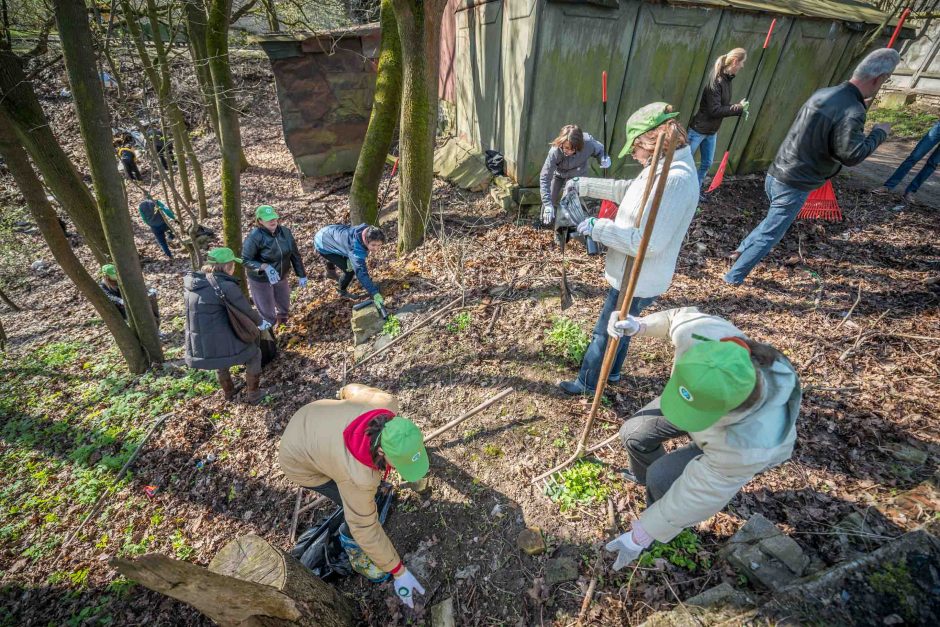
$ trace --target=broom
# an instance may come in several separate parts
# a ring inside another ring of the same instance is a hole
[[[675,150],[677,132],[673,131],[668,139],[660,175],[656,182],[656,188],[636,256],[631,263],[629,256],[625,262],[624,277],[629,273],[629,278],[625,288],[620,295],[620,316],[623,320],[629,311],[647,248],[658,213]],[[544,480],[546,489],[559,482],[552,476],[580,459],[587,451],[587,441],[599,410],[607,382],[621,338],[608,338],[606,350],[589,416],[586,421],[575,453],[561,464],[530,480],[533,484]],[[652,168],[641,200],[640,211],[635,224],[639,227],[652,188],[664,142],[665,133],[658,137],[652,159]]]
[[[740,127],[741,117],[739,116],[735,124],[727,149],[706,193],[710,193],[721,185],[729,160],[730,150],[737,132]],[[776,22],[776,18],[774,18],[771,23],[763,45],[755,73],[754,78],[750,84],[744,100],[749,100],[754,84],[757,82],[767,47],[768,47]]]
[[[607,122],[607,71],[602,71],[602,96],[603,118],[603,135],[605,150],[609,157],[609,148]],[[598,216],[597,218],[614,220],[618,207],[613,201],[606,199],[602,201]],[[605,168],[603,173],[605,179],[607,176],[608,170]]]

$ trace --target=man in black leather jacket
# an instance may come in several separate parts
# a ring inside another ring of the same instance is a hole
[[[729,257],[732,266],[724,277],[726,283],[740,285],[750,272],[783,237],[804,204],[808,195],[838,173],[843,165],[854,166],[865,160],[888,136],[890,125],[878,123],[867,137],[864,131],[867,112],[867,104],[893,72],[900,59],[898,52],[888,47],[871,52],[856,68],[851,79],[841,85],[821,89],[815,92],[799,111],[766,176],[765,189],[770,205],[767,216],[741,243]]]

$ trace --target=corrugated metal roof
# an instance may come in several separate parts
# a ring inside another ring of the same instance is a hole
[[[775,2],[755,0],[668,0],[669,4],[682,5],[703,5],[718,8],[728,8],[763,12],[786,16],[803,16],[849,22],[860,22],[877,25],[884,21],[886,15],[869,4],[858,0],[779,0]],[[894,25],[897,21],[893,19],[888,23]]]

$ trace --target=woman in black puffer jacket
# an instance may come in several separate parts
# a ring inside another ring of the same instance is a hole
[[[200,272],[189,272],[184,279],[186,315],[185,324],[185,363],[195,369],[216,370],[219,382],[226,400],[230,400],[236,395],[230,368],[237,365],[246,365],[247,403],[257,404],[263,395],[260,390],[261,352],[258,343],[246,343],[237,336],[231,325],[226,309],[210,280],[210,276],[228,302],[248,316],[257,324],[262,325],[262,318],[251,306],[241,290],[239,279],[232,276],[236,263],[243,262],[228,248],[216,248],[209,251],[208,260]]]

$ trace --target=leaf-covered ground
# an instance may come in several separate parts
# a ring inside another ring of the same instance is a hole
[[[461,307],[353,370],[349,308],[323,276],[310,242],[319,226],[348,218],[344,190],[311,200],[349,180],[346,176],[300,185],[282,136],[267,62],[246,59],[238,67],[252,115],[244,119],[244,145],[251,166],[242,182],[245,221],[257,204],[273,203],[300,242],[312,285],[295,293],[294,316],[281,336],[282,354],[262,375],[272,398],[257,408],[223,402],[211,376],[171,365],[142,377],[127,376],[100,323],[56,266],[29,274],[25,285],[10,294],[25,310],[1,315],[11,343],[0,364],[0,609],[0,625],[97,624],[208,625],[193,609],[124,581],[108,566],[108,558],[158,552],[203,564],[237,534],[253,532],[286,549],[296,491],[277,466],[278,435],[301,404],[334,395],[345,379],[389,389],[401,398],[402,411],[426,429],[437,427],[508,386],[516,391],[505,401],[468,420],[433,449],[430,499],[404,489],[386,528],[407,561],[424,573],[427,606],[452,596],[460,624],[569,624],[576,618],[588,581],[597,576],[597,594],[587,616],[598,625],[630,624],[722,581],[741,582],[717,556],[719,545],[756,511],[780,525],[821,563],[839,562],[847,549],[832,528],[844,515],[874,505],[884,512],[868,547],[937,517],[936,503],[910,508],[896,497],[932,476],[939,442],[937,424],[940,252],[937,213],[917,205],[896,214],[881,199],[836,185],[846,221],[836,224],[798,223],[745,286],[733,288],[722,283],[723,257],[767,210],[761,180],[726,183],[716,203],[702,207],[684,244],[673,285],[652,309],[693,305],[728,318],[751,336],[775,345],[791,358],[803,378],[805,397],[794,459],[756,478],[721,513],[635,569],[614,573],[600,547],[610,537],[607,500],[554,503],[529,479],[571,454],[590,400],[563,396],[554,385],[576,368],[546,337],[560,315],[589,333],[606,290],[602,258],[588,258],[578,246],[569,247],[567,265],[576,303],[563,313],[558,305],[560,257],[550,235],[495,209],[485,195],[468,194],[438,181],[427,242],[411,255],[396,259],[391,246],[369,262],[406,331],[423,315],[465,293]],[[669,344],[642,338],[633,343],[622,383],[611,388],[592,441],[601,441],[663,388],[672,362]],[[180,358],[182,275],[186,260],[165,261],[146,229],[136,224],[147,280],[159,289],[168,359]],[[617,479],[626,456],[616,447],[599,455],[606,471],[578,474],[581,495],[609,496],[621,527],[643,508],[643,491]],[[338,584],[358,605],[365,623],[383,626],[424,620],[426,612],[406,616],[387,588],[354,577]],[[546,559],[570,555],[579,562],[580,580],[553,586],[545,584]],[[55,129],[73,151],[80,148],[67,101],[46,100]],[[548,555],[531,558],[517,549],[515,539],[525,526],[540,526],[549,544]],[[155,420],[169,413],[124,480],[115,484],[117,471]],[[217,190],[217,156],[210,136],[199,139],[210,190]],[[64,549],[62,545],[105,490],[113,490],[102,509]],[[926,465],[901,459],[903,446],[930,453]],[[325,513],[318,508],[302,516],[301,529]],[[49,96],[61,88],[50,78],[43,90]],[[384,221],[394,241],[394,210]]]

